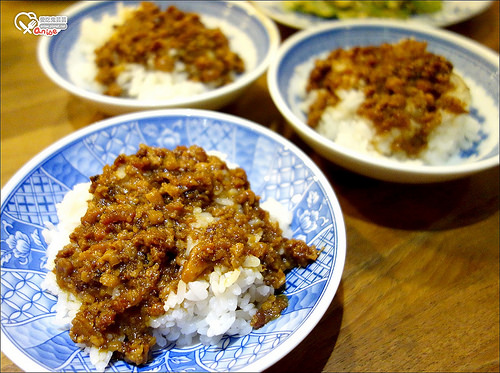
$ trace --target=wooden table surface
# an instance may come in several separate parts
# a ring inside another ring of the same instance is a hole
[[[257,122],[282,134],[303,148],[326,174],[337,195],[344,214],[347,234],[347,256],[342,280],[333,302],[320,322],[299,346],[271,368],[268,372],[378,371],[499,371],[499,167],[456,181],[425,185],[401,185],[374,180],[351,173],[323,159],[297,138],[274,106],[262,76],[242,98],[221,110]],[[42,73],[36,58],[37,36],[23,34],[13,26],[14,16],[21,11],[32,11],[39,15],[58,15],[72,2],[56,1],[35,2],[1,1],[1,181],[2,187],[24,163],[53,142],[105,116],[59,88]],[[469,37],[498,52],[499,48],[499,3],[495,1],[484,13],[446,29]],[[2,353],[1,368],[3,372],[16,372],[21,370]],[[296,31],[280,26],[283,39]]]

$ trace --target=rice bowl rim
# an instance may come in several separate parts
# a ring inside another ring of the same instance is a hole
[[[51,155],[59,149],[69,146],[75,142],[91,134],[122,123],[148,118],[182,116],[186,118],[192,117],[207,118],[225,121],[233,125],[242,127],[261,134],[284,146],[300,159],[314,175],[315,181],[321,185],[330,202],[332,216],[334,216],[335,226],[338,233],[335,248],[336,256],[335,265],[332,269],[330,276],[322,279],[329,282],[318,298],[314,312],[304,319],[294,332],[263,358],[251,363],[243,368],[234,371],[263,371],[282,359],[303,341],[318,324],[331,304],[337,292],[342,276],[345,264],[347,244],[346,231],[343,214],[337,197],[330,183],[324,174],[311,158],[298,147],[287,139],[275,132],[250,120],[238,117],[233,115],[210,110],[186,108],[168,108],[162,109],[143,111],[119,115],[99,121],[65,136],[43,150],[36,155],[19,169],[9,180],[1,190],[1,203],[0,212],[4,209],[5,201],[10,198],[14,189]],[[27,371],[39,371],[43,367],[29,358],[11,342],[9,338],[1,332],[2,352]]]
[[[499,165],[498,141],[489,152],[488,157],[467,163],[444,165],[418,165],[406,163],[384,157],[373,157],[340,145],[320,134],[297,116],[288,105],[287,100],[283,97],[279,88],[279,73],[282,63],[288,56],[289,51],[299,43],[303,42],[309,38],[321,33],[343,29],[347,30],[358,27],[377,26],[383,29],[388,27],[405,30],[413,30],[467,47],[469,51],[479,55],[496,67],[496,77],[498,81],[499,69],[499,54],[475,41],[460,35],[425,24],[412,21],[384,20],[368,20],[349,20],[315,26],[308,29],[299,31],[283,42],[279,49],[276,57],[269,67],[267,74],[267,81],[271,97],[278,109],[288,122],[307,143],[318,147],[331,154],[323,155],[329,158],[341,159],[345,162],[358,164],[358,169],[362,167],[369,167],[380,172],[392,172],[401,174],[401,178],[424,176],[432,177],[432,182],[447,177],[466,175]]]
[[[109,96],[80,87],[62,76],[54,67],[49,56],[50,46],[58,35],[50,37],[40,37],[37,48],[37,58],[42,69],[53,82],[78,97],[115,108],[146,109],[154,109],[182,107],[187,107],[227,96],[242,89],[250,84],[266,72],[269,65],[278,51],[281,39],[277,25],[267,16],[249,4],[242,2],[230,2],[221,1],[218,3],[224,3],[228,9],[232,7],[239,7],[250,17],[254,18],[263,26],[269,39],[269,46],[263,59],[250,71],[246,71],[229,84],[191,96],[162,100],[142,100],[135,98],[126,98]],[[106,3],[106,1],[89,2],[77,3],[65,9],[61,14],[70,18],[98,4]],[[238,23],[230,23],[233,27],[238,27]],[[254,47],[257,42],[251,38]]]

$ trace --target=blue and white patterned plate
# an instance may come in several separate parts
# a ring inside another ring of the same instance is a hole
[[[492,1],[445,1],[443,3],[442,9],[438,12],[427,14],[412,15],[411,20],[416,21],[435,26],[444,27],[461,22],[479,14],[484,11],[491,5]],[[328,22],[338,22],[337,20],[327,19],[308,14],[291,11],[285,8],[283,1],[252,1],[253,4],[264,13],[276,21],[292,28],[303,29],[319,25]]]
[[[75,184],[88,181],[90,176],[101,173],[104,165],[112,162],[121,153],[131,154],[136,152],[140,143],[172,149],[176,146],[196,144],[207,150],[215,150],[228,154],[227,160],[245,168],[253,190],[264,199],[273,197],[293,211],[292,235],[324,249],[317,261],[306,268],[294,270],[287,275],[286,292],[289,298],[289,306],[280,318],[244,337],[227,337],[217,346],[194,345],[188,348],[171,348],[154,350],[152,362],[139,368],[117,360],[108,367],[108,371],[262,371],[290,352],[317,324],[334,297],[342,275],[346,251],[346,241],[344,221],[337,199],[328,181],[315,164],[297,147],[275,133],[255,123],[226,114],[192,109],[171,109],[130,114],[105,120],[85,128],[59,141],[38,155],[23,167],[2,189],[1,212],[1,332],[2,351],[21,368],[28,371],[49,371],[68,372],[93,370],[88,357],[72,342],[67,331],[60,330],[53,324],[55,297],[41,290],[41,283],[45,276],[46,246],[41,234],[46,222],[58,224],[55,206]]]

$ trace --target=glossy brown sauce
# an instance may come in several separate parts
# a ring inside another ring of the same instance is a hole
[[[201,22],[199,15],[182,11],[171,5],[164,12],[154,3],[143,2],[139,8],[130,15],[124,23],[116,28],[111,38],[101,47],[95,50],[95,61],[98,68],[96,80],[106,87],[105,95],[118,96],[122,95],[122,89],[117,82],[117,77],[124,70],[124,65],[132,63],[144,65],[149,69],[166,72],[172,72],[176,64],[182,63],[185,67],[189,80],[210,84],[215,87],[221,86],[231,82],[234,75],[244,72],[245,68],[244,61],[230,49],[228,39],[219,28],[209,29]]]
[[[401,129],[401,135],[392,145],[393,150],[402,150],[412,157],[426,148],[428,137],[432,130],[442,122],[442,111],[458,114],[467,113],[467,104],[451,94],[456,87],[452,81],[453,65],[443,57],[427,51],[427,43],[408,39],[395,44],[383,44],[379,46],[358,47],[332,50],[326,59],[317,60],[308,80],[307,91],[320,90],[317,99],[311,104],[308,116],[308,124],[313,127],[317,126],[326,107],[337,105],[340,99],[336,93],[338,89],[354,89],[364,91],[365,99],[358,109],[357,114],[370,120],[374,125],[377,134],[384,134],[395,128]]]
[[[117,356],[137,364],[145,363],[155,340],[148,325],[150,318],[164,314],[164,302],[171,291],[176,291],[180,278],[185,282],[193,281],[211,272],[215,265],[223,265],[230,269],[240,267],[247,256],[252,255],[260,259],[266,283],[279,290],[285,284],[285,271],[297,266],[305,266],[319,255],[316,249],[299,240],[284,238],[277,223],[270,221],[268,212],[259,207],[259,199],[250,188],[245,171],[241,168],[229,169],[225,162],[196,146],[186,147],[182,146],[169,150],[142,145],[136,155],[119,155],[113,164],[105,166],[102,174],[91,178],[91,199],[86,213],[81,219],[81,223],[70,236],[70,243],[59,252],[55,261],[55,270],[58,286],[76,295],[83,304],[73,321],[70,336],[76,342],[116,352]],[[251,325],[257,328],[277,317],[286,306],[286,298],[272,296],[254,318]],[[202,228],[197,223],[201,212],[210,214],[214,219]],[[198,244],[188,250],[188,236]]]

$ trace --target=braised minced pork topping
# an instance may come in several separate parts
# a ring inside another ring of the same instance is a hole
[[[113,164],[105,166],[102,174],[91,178],[91,199],[80,224],[70,236],[70,243],[57,254],[55,272],[59,287],[75,295],[83,303],[72,323],[70,335],[75,342],[109,351],[115,351],[117,356],[137,364],[145,363],[155,340],[148,325],[149,318],[165,314],[164,303],[170,291],[176,291],[179,280],[186,282],[193,281],[211,272],[216,265],[222,265],[230,269],[238,268],[250,254],[260,259],[266,283],[279,290],[285,284],[285,271],[297,266],[305,266],[318,256],[316,249],[299,240],[284,238],[278,224],[270,220],[268,213],[259,206],[259,199],[250,188],[245,171],[240,168],[231,169],[217,157],[209,155],[199,146],[181,147],[169,150],[141,145],[136,155],[119,155]],[[252,326],[258,328],[281,313],[287,302],[279,296],[265,302],[252,321]],[[206,215],[210,220],[200,223]]]
[[[189,80],[210,84],[215,87],[221,86],[231,82],[235,74],[243,73],[245,69],[244,61],[235,53],[230,50],[228,39],[219,28],[211,29],[205,27],[198,14],[184,12],[171,5],[164,12],[155,4],[143,2],[139,8],[130,15],[122,25],[117,26],[111,38],[101,47],[95,50],[95,61],[98,68],[96,80],[106,87],[105,95],[118,96],[122,95],[122,89],[117,82],[117,77],[124,70],[124,65],[132,63],[144,65],[149,69],[166,72],[172,72],[177,64],[183,64]]]
[[[335,106],[339,101],[336,90],[360,90],[365,94],[365,99],[358,109],[357,114],[370,120],[374,125],[377,134],[382,135],[397,127],[402,133],[391,146],[394,151],[402,150],[410,156],[415,156],[427,146],[428,137],[432,130],[441,124],[444,111],[455,114],[467,113],[467,104],[458,98],[454,97],[455,83],[459,78],[453,73],[453,65],[445,58],[427,51],[427,43],[408,39],[395,44],[385,43],[379,46],[356,47],[348,49],[337,49],[330,52],[327,58],[317,60],[307,83],[307,91],[318,90],[318,96],[309,108],[308,124],[313,127],[317,126],[325,109],[330,106]]]

